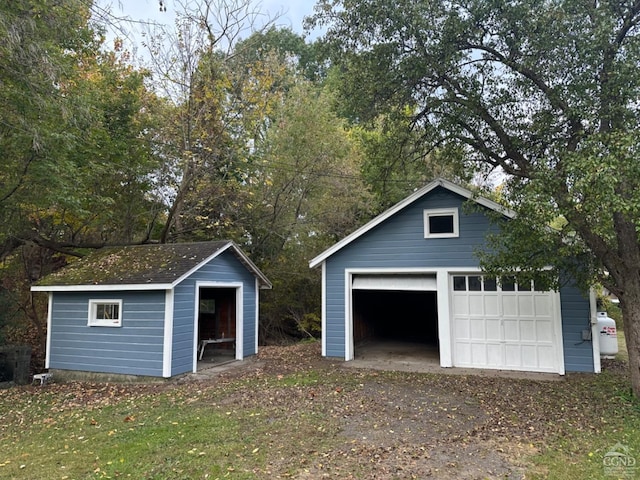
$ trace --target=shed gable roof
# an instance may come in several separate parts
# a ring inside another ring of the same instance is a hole
[[[66,290],[82,286],[95,288],[121,286],[125,288],[135,286],[139,288],[146,286],[153,288],[171,288],[202,266],[227,250],[231,251],[246,268],[258,278],[262,288],[271,288],[271,283],[235,243],[228,241],[215,241],[209,242],[135,245],[103,248],[42,279],[31,290],[40,291]]]
[[[471,191],[452,182],[442,178],[437,178],[373,219],[310,261],[310,269],[318,266],[328,258],[358,238],[423,197],[438,187],[444,188],[463,197],[509,218],[515,217],[515,212],[489,199],[476,195]]]

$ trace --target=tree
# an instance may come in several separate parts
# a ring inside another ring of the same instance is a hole
[[[640,56],[640,1],[634,0],[585,2],[581,0],[464,0],[424,2],[376,0],[361,2],[353,0],[320,0],[313,23],[328,27],[324,40],[334,47],[335,61],[354,78],[360,78],[359,108],[363,115],[372,117],[403,105],[415,105],[412,115],[414,126],[427,144],[446,152],[451,149],[463,152],[467,169],[487,171],[500,168],[505,179],[503,196],[519,214],[484,265],[507,272],[520,268],[531,275],[545,266],[555,267],[546,276],[557,283],[570,275],[579,279],[585,288],[596,280],[619,297],[623,311],[632,389],[640,397],[640,202],[639,121],[640,77],[637,73]],[[567,223],[560,231],[547,226],[561,215]]]
[[[155,86],[171,106],[168,110],[167,123],[160,139],[161,155],[165,161],[165,189],[167,209],[167,220],[160,236],[161,242],[187,238],[192,239],[220,232],[220,226],[229,226],[227,211],[234,211],[238,209],[237,185],[242,179],[237,165],[246,155],[248,137],[244,128],[252,115],[249,111],[242,112],[232,106],[237,88],[232,79],[233,71],[229,68],[236,45],[244,34],[269,27],[270,19],[259,26],[260,12],[250,0],[201,0],[194,2],[178,2],[182,9],[178,16],[174,33],[164,30],[148,35],[151,39],[148,45]]]
[[[301,79],[287,94],[273,117],[273,126],[268,131],[264,142],[257,144],[252,174],[247,178],[249,193],[244,208],[244,223],[247,234],[245,247],[274,283],[273,294],[264,295],[261,311],[261,324],[265,333],[272,337],[277,333],[296,334],[297,327],[310,333],[319,310],[320,277],[317,271],[309,271],[308,259],[347,234],[370,217],[369,196],[360,177],[362,155],[352,134],[332,110],[333,99],[330,93]]]
[[[57,2],[45,0],[21,0],[0,4],[0,100],[3,106],[0,116],[0,157],[4,160],[0,178],[0,259],[3,263],[0,293],[4,305],[1,323],[13,322],[22,327],[29,325],[38,331],[34,343],[45,342],[45,308],[29,292],[30,283],[65,264],[67,255],[81,256],[83,248],[95,248],[111,243],[143,242],[148,238],[158,216],[158,204],[153,195],[153,173],[158,169],[146,134],[153,128],[152,115],[156,98],[144,88],[145,72],[126,66],[126,52],[101,52],[101,33],[90,25],[90,2]]]

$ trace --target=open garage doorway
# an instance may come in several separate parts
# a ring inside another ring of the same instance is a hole
[[[352,291],[354,358],[371,360],[376,357],[383,362],[428,363],[439,364],[437,291],[433,290],[382,290],[357,287],[366,286],[366,282],[355,282]]]
[[[200,287],[199,291],[198,312],[198,331],[197,346],[198,370],[212,364],[219,364],[234,360],[236,356],[237,324],[237,288],[215,287]]]

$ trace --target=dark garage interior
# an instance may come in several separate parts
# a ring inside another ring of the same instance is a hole
[[[367,345],[373,342],[382,342],[405,343],[413,345],[421,344],[430,349],[438,349],[438,339],[437,297],[435,291],[365,290],[353,290],[353,316],[354,342],[357,356],[359,345]]]

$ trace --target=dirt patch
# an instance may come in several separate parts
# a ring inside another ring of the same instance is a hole
[[[76,383],[21,387],[26,394],[51,394],[50,411],[66,411],[80,408],[96,409],[161,393],[167,395],[179,408],[187,403],[225,412],[238,418],[239,426],[264,458],[265,469],[253,471],[256,478],[409,479],[523,479],[529,456],[555,438],[570,435],[574,437],[584,431],[597,432],[606,428],[607,407],[619,392],[614,389],[590,388],[590,383],[598,381],[595,375],[568,375],[559,381],[494,377],[479,375],[451,375],[348,368],[341,362],[322,358],[317,342],[284,347],[261,347],[259,356],[209,375],[188,376],[160,384],[126,384]],[[609,365],[611,378],[625,373],[618,363]]]
[[[290,474],[283,473],[292,469],[288,459],[272,465],[283,477],[302,478],[361,478],[382,479],[403,478],[484,479],[488,478],[523,479],[523,458],[536,450],[532,443],[539,429],[528,424],[527,416],[537,417],[532,413],[520,411],[523,402],[509,403],[522,392],[525,404],[530,407],[529,396],[539,391],[539,382],[484,378],[460,375],[453,376],[346,368],[342,362],[322,359],[318,344],[302,344],[289,347],[263,347],[256,361],[248,370],[223,372],[222,378],[280,378],[286,381],[293,375],[314,372],[320,377],[317,385],[292,385],[239,392],[229,401],[239,401],[245,406],[272,406],[274,419],[284,412],[291,420],[292,431],[300,415],[319,414],[328,417],[327,428],[334,428],[334,448],[310,452],[303,463]]]

